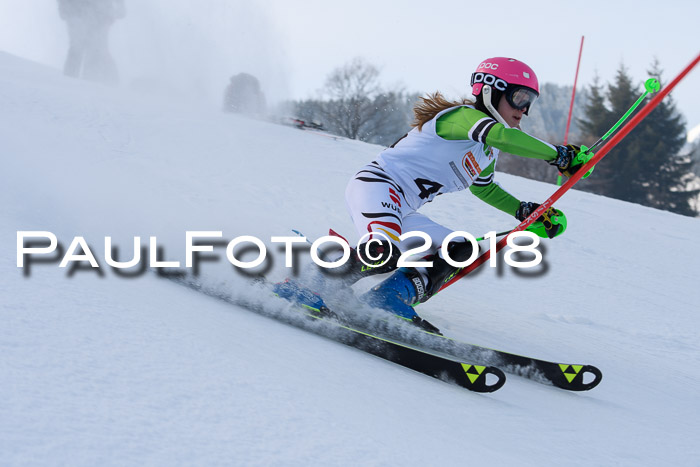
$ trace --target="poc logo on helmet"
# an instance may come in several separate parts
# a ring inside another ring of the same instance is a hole
[[[498,69],[499,65],[500,64],[494,63],[481,63],[478,68],[480,69],[482,68],[495,70]]]
[[[473,74],[472,85],[479,83],[482,83],[491,86],[500,91],[505,91],[507,87],[507,82],[502,79],[498,78],[493,75],[479,72]]]

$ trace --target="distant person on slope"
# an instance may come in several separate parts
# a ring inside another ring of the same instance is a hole
[[[232,76],[224,94],[223,110],[226,112],[238,113],[256,117],[260,117],[264,115],[266,107],[266,100],[258,79],[254,76],[247,73],[241,73]]]
[[[118,80],[118,74],[116,65],[109,51],[109,29],[116,20],[125,17],[124,0],[58,0],[60,17],[67,23],[69,38],[69,48],[64,67],[64,75],[109,84],[116,84]]]
[[[539,94],[539,83],[534,71],[524,63],[511,58],[496,57],[483,60],[471,77],[473,100],[448,101],[438,92],[421,99],[414,109],[415,121],[410,132],[358,172],[346,187],[346,203],[359,235],[382,241],[370,242],[369,256],[362,245],[352,257],[349,281],[356,281],[365,276],[395,271],[391,276],[363,296],[364,300],[374,306],[385,309],[411,321],[425,329],[436,332],[436,328],[418,316],[412,305],[424,302],[437,292],[456,270],[443,259],[440,250],[443,241],[452,231],[416,211],[440,194],[468,189],[480,199],[522,221],[538,207],[537,203],[522,201],[507,192],[494,181],[495,166],[500,150],[519,156],[543,160],[557,167],[562,174],[569,176],[581,167],[571,162],[581,149],[575,145],[559,146],[551,145],[521,131],[518,126]],[[400,253],[416,246],[416,237],[403,243],[399,239],[403,232],[422,231],[432,238],[432,247],[426,260],[434,262],[432,267],[402,268],[397,270],[397,261]],[[540,234],[552,238],[565,230],[565,216],[551,207],[537,220]],[[464,239],[449,243],[448,251],[453,261],[464,261],[472,255],[472,245]],[[365,266],[357,256],[364,255],[365,262],[377,264],[376,258],[389,252],[389,241],[393,243],[393,254],[385,265],[373,268]],[[465,213],[463,217],[467,223],[469,214]]]

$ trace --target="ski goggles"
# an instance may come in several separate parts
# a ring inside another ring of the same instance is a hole
[[[529,88],[521,86],[514,86],[506,91],[506,100],[514,109],[521,110],[529,111],[530,106],[538,97],[538,93]]]

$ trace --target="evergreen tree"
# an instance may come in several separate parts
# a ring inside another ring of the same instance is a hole
[[[671,98],[668,96],[619,143],[613,148],[591,177],[580,184],[582,189],[618,199],[688,215],[698,215],[689,204],[690,199],[697,195],[697,191],[688,189],[688,184],[692,178],[690,157],[680,155],[685,137],[685,125]],[[631,79],[625,68],[621,64],[613,83],[609,85],[605,98],[598,80],[591,86],[591,97],[585,111],[586,118],[579,122],[583,130],[590,135],[591,142],[601,136],[625,113],[638,97],[641,87]],[[653,62],[650,74],[658,79],[662,73],[657,62]]]
[[[689,188],[696,189],[700,188],[700,138],[696,138],[694,142],[690,147],[689,153],[688,155],[692,164],[691,167],[694,177],[688,185]],[[691,207],[696,212],[700,213],[700,196],[697,196],[690,201]]]
[[[615,122],[614,115],[607,105],[606,93],[597,74],[589,89],[589,98],[584,107],[584,117],[577,120],[584,135],[582,142],[590,146],[607,131]],[[611,197],[610,188],[614,182],[615,174],[614,161],[608,161],[613,157],[608,157],[605,164],[595,168],[595,176],[579,181],[578,188]]]
[[[584,106],[584,113],[588,118],[579,119],[579,125],[585,134],[592,138],[591,143],[600,136],[604,134],[614,122],[614,117],[606,104],[606,99],[602,84],[600,84],[600,78],[596,75],[593,82],[590,87],[588,100]]]
[[[639,204],[645,204],[646,194],[645,186],[656,171],[657,164],[653,161],[657,157],[645,143],[644,139],[641,135],[645,132],[648,123],[646,119],[638,125],[624,138],[606,158],[605,164],[601,164],[602,171],[611,173],[606,188],[611,197]],[[640,89],[639,82],[634,84],[623,64],[617,71],[614,83],[608,86],[608,101],[610,102],[612,119],[608,128],[628,110],[638,98]],[[640,105],[635,113],[642,109]]]
[[[637,182],[642,184],[646,194],[646,201],[642,204],[690,216],[698,215],[690,206],[690,200],[698,194],[698,190],[692,190],[687,188],[690,181],[695,177],[692,171],[692,161],[690,155],[681,153],[684,145],[686,132],[684,119],[675,106],[672,96],[668,95],[643,121],[642,132],[639,138],[642,147],[655,157],[650,161],[656,169],[655,173],[645,172],[648,176]],[[654,77],[661,82],[662,71],[657,59],[648,72],[650,76]]]
[[[690,149],[689,154],[692,164],[691,168],[696,175],[700,177],[700,138],[696,138],[692,144]]]

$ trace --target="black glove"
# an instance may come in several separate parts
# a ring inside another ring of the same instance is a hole
[[[557,154],[556,158],[547,162],[551,165],[556,166],[561,174],[570,177],[583,165],[581,164],[575,164],[574,159],[581,150],[579,145],[568,144],[565,146],[556,146]]]
[[[553,222],[552,217],[556,216],[559,214],[552,206],[537,218],[535,222],[541,222],[544,227],[547,237],[551,239],[557,235],[562,226],[558,223]],[[521,222],[530,216],[541,204],[530,202],[526,202],[522,201],[518,209],[516,210],[515,217]]]

